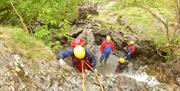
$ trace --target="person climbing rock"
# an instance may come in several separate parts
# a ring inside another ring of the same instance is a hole
[[[126,66],[126,60],[123,58],[119,58],[117,67],[116,68],[115,73],[122,73]]]
[[[58,61],[59,59],[61,60],[65,58],[70,56],[72,57],[72,61],[73,65],[74,66],[81,72],[82,72],[82,61],[86,62],[87,63],[86,65],[85,63],[83,68],[86,68],[90,70],[90,67],[89,69],[88,65],[93,68],[95,68],[96,63],[95,56],[94,57],[93,53],[90,52],[89,49],[83,47],[79,45],[75,46],[73,49],[72,47],[68,48],[67,49],[63,51],[58,53],[57,57]]]
[[[100,59],[100,63],[102,63],[103,59],[105,62],[106,63],[109,56],[111,52],[114,54],[115,54],[115,50],[114,43],[111,39],[111,38],[108,34],[106,37],[106,41],[105,39],[101,44],[100,49],[101,55]]]
[[[126,59],[126,60],[130,60],[131,57],[135,51],[136,47],[135,49],[135,42],[134,41],[130,41],[124,49],[125,49]]]

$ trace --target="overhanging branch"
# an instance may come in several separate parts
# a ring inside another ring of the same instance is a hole
[[[17,11],[12,2],[10,2],[12,7],[13,7],[13,8],[15,12],[18,16],[19,17],[22,24],[25,32],[28,32],[28,30],[24,22],[23,23],[23,18],[21,16]]]
[[[142,9],[148,12],[156,19],[162,23],[166,30],[166,35],[169,43],[171,43],[171,41],[169,33],[168,21],[164,18],[164,20],[162,19],[150,9],[144,6],[132,3],[131,3],[124,1],[124,3],[126,3],[135,7],[141,8]],[[165,22],[165,20],[166,20],[166,21]]]

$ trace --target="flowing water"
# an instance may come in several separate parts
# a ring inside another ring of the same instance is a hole
[[[118,57],[113,55],[110,55],[110,56],[107,63],[102,65],[99,64],[99,61],[97,66],[98,67],[96,67],[101,74],[111,77],[116,77],[120,75],[126,77],[134,79],[139,82],[147,83],[149,86],[153,86],[152,87],[157,85],[160,84],[155,77],[147,75],[147,72],[146,74],[145,70],[147,67],[147,65],[139,67],[138,70],[135,70],[133,64],[134,63],[129,62],[128,66],[128,70],[123,72],[124,73],[115,74],[115,70],[118,63],[118,61],[117,63]],[[100,57],[100,53],[97,53],[96,55],[99,59]]]

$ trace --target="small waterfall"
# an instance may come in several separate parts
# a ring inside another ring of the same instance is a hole
[[[145,73],[145,68],[149,67],[146,65],[141,67],[136,71],[133,71],[129,70],[128,72],[124,72],[118,75],[120,75],[126,77],[128,77],[134,79],[139,82],[143,82],[148,84],[150,86],[155,86],[160,84],[160,83],[155,77],[147,75],[146,71]],[[132,68],[130,65],[129,68]]]

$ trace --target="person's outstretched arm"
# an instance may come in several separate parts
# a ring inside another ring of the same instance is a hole
[[[114,42],[110,42],[112,43],[112,52],[115,53],[115,47]]]
[[[74,55],[73,54],[73,49],[71,48],[69,48],[65,50],[58,53],[57,56],[58,61],[60,59],[64,59],[66,57]]]

